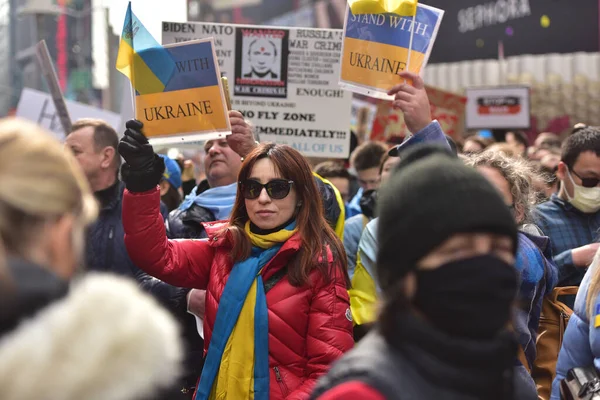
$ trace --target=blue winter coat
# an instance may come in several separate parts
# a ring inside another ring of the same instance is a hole
[[[598,263],[594,262],[585,275],[579,289],[576,299],[573,313],[569,321],[563,340],[562,347],[560,351],[556,369],[556,377],[553,383],[552,390],[551,400],[560,400],[560,393],[559,389],[560,381],[564,379],[569,370],[576,367],[586,367],[594,365],[600,371],[600,326],[596,327],[594,322],[590,324],[586,307],[586,301],[591,277],[596,273],[600,273]],[[592,322],[599,316],[600,294],[595,299],[592,316]]]
[[[551,248],[547,237],[534,235],[523,232],[519,232],[518,238],[519,242],[515,265],[520,275],[520,283],[518,299],[519,305],[515,314],[514,323],[519,343],[523,349],[531,370],[536,356],[536,345],[535,340],[537,336],[543,300],[545,296],[552,292],[558,280],[557,266],[552,261]]]

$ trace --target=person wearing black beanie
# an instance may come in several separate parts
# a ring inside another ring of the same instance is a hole
[[[379,245],[376,269],[381,287],[385,291],[386,287],[416,268],[417,262],[456,233],[486,232],[505,236],[510,239],[513,250],[516,251],[517,231],[513,216],[496,189],[480,174],[439,148],[432,145],[422,145],[416,147],[403,158],[397,167],[397,171],[380,194],[380,220],[378,226],[378,235]]]
[[[322,400],[360,398],[364,400],[394,399],[513,400],[537,399],[536,394],[520,387],[512,372],[517,350],[516,340],[510,329],[512,308],[517,291],[517,272],[514,266],[517,243],[517,229],[512,214],[495,188],[475,170],[466,166],[446,149],[426,144],[417,146],[403,154],[397,170],[381,191],[379,200],[378,245],[376,272],[383,302],[376,325],[353,350],[345,355],[316,386],[311,398]]]

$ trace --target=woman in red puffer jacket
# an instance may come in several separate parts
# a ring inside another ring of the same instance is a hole
[[[240,184],[230,223],[207,224],[208,240],[167,240],[159,209],[160,193],[156,185],[162,174],[161,159],[155,156],[150,145],[140,131],[142,126],[130,123],[118,150],[127,162],[122,171],[127,187],[123,202],[123,221],[126,245],[131,258],[136,265],[150,274],[173,285],[207,290],[204,326],[206,361],[195,399],[229,398],[265,400],[308,398],[317,379],[328,371],[331,364],[353,346],[352,327],[347,290],[348,280],[343,247],[324,218],[318,191],[306,160],[292,147],[269,144],[260,145],[246,158],[239,175]]]

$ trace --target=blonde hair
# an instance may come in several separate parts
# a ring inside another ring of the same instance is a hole
[[[592,263],[588,270],[591,275],[586,299],[586,307],[588,318],[591,319],[593,315],[594,311],[594,303],[596,298],[600,292],[600,275],[598,269],[600,266],[600,250],[597,251]]]
[[[80,229],[95,220],[97,213],[97,204],[91,192],[83,173],[73,155],[69,152],[51,135],[35,124],[14,118],[0,119],[0,266],[5,263],[5,251],[25,258],[29,247],[34,244],[43,224],[66,215],[73,215]]]
[[[485,151],[493,152],[502,154],[504,156],[515,159],[517,158],[521,158],[521,155],[517,153],[516,149],[512,145],[502,142],[504,143],[495,143],[486,148]]]
[[[475,155],[467,156],[465,164],[474,167],[488,167],[497,170],[504,178],[508,182],[513,200],[515,211],[522,213],[522,220],[517,222],[520,225],[531,221],[532,206],[537,202],[537,193],[534,188],[532,179],[538,175],[531,164],[522,158],[513,158],[502,153],[494,151],[489,148],[483,152]]]

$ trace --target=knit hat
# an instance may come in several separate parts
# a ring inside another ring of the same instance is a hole
[[[176,161],[172,159],[167,156],[161,154],[160,157],[164,159],[165,165],[165,170],[163,174],[163,178],[167,180],[175,189],[179,189],[182,185],[181,169]]]
[[[443,147],[429,144],[422,144],[416,146],[404,155],[394,174],[380,191],[379,205],[377,273],[380,285],[383,290],[415,269],[417,262],[456,233],[484,232],[506,235],[512,239],[515,251],[517,246],[517,229],[512,214],[495,188],[481,175],[475,170],[466,166]]]

